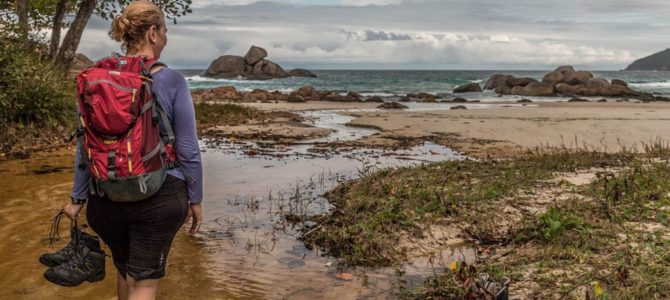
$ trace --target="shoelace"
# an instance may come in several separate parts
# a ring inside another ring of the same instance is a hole
[[[85,260],[85,255],[82,255],[81,251],[75,251],[75,255],[69,260],[60,266],[69,272],[73,272],[74,271],[76,267],[83,268],[81,267],[86,267]]]
[[[55,241],[59,241],[61,238],[59,234],[59,226],[63,216],[66,214],[62,208],[59,213],[54,217],[51,227],[48,239],[47,238],[48,244],[48,246],[52,246]],[[73,228],[77,227],[77,221],[75,220],[71,220],[71,228]],[[76,235],[75,236],[71,238],[75,241],[75,245],[77,245],[79,241],[79,237],[80,236]]]

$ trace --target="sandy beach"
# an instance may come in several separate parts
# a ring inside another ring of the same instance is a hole
[[[356,141],[356,145],[367,146],[394,147],[408,140],[431,140],[475,157],[496,157],[513,155],[521,150],[540,146],[561,147],[585,147],[607,151],[620,151],[623,147],[641,149],[643,144],[658,139],[669,140],[670,134],[666,129],[670,124],[670,103],[657,102],[649,103],[610,102],[604,103],[569,103],[565,102],[533,103],[526,106],[520,106],[516,103],[502,103],[490,104],[467,103],[468,110],[450,110],[451,104],[431,104],[435,108],[428,111],[373,110],[376,105],[369,103],[336,103],[315,101],[304,103],[252,103],[247,105],[264,110],[285,110],[290,111],[313,110],[341,110],[355,119],[347,125],[374,128],[381,132]],[[276,131],[285,131],[284,127],[277,126]]]

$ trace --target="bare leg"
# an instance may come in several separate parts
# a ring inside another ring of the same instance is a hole
[[[128,300],[128,283],[121,273],[117,271],[117,289],[118,299],[121,300]]]
[[[149,279],[136,281],[132,277],[128,276],[127,278],[128,290],[128,300],[151,300],[155,299],[159,280],[157,279]]]

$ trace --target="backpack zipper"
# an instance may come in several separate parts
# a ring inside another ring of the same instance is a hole
[[[129,175],[132,175],[132,169],[133,171],[132,164],[132,159],[131,144],[130,137],[132,130],[129,130],[129,132],[127,138],[127,145],[128,159],[128,163]]]
[[[134,92],[135,90],[135,89],[124,87],[117,84],[113,82],[108,80],[100,79],[101,80],[96,80],[89,82],[89,85],[93,85],[97,84],[104,83],[108,84],[118,89],[130,92]]]

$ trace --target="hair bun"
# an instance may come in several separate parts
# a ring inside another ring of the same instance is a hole
[[[119,15],[113,18],[112,27],[110,33],[110,37],[114,40],[120,42],[122,42],[125,34],[129,28],[130,23],[128,19],[122,15]]]
[[[136,52],[144,41],[146,32],[154,25],[158,30],[165,25],[164,14],[158,6],[150,1],[144,0],[135,0],[123,9],[122,13],[113,18],[111,28],[108,33],[109,37],[118,42],[122,42],[122,49],[126,54]]]

